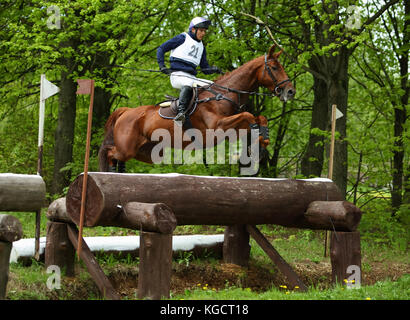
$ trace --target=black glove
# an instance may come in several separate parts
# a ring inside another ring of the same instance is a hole
[[[223,74],[222,70],[218,67],[216,66],[211,66],[213,67],[209,68],[209,71],[213,72],[211,73],[216,73]]]
[[[161,68],[160,66],[160,71],[165,74],[169,75],[174,71],[171,69],[169,69],[164,66],[162,66]]]

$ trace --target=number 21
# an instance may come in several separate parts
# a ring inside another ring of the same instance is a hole
[[[193,58],[197,59],[197,56],[199,48],[194,45],[192,45],[191,50],[188,54],[190,56],[195,57]]]

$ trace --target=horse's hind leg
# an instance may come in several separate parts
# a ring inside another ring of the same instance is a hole
[[[115,173],[117,170],[118,161],[116,159],[112,159],[111,164],[110,164],[108,169],[110,169],[107,171]]]
[[[122,161],[118,161],[118,173],[126,173],[126,162]]]

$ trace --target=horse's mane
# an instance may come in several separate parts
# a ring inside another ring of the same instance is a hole
[[[222,82],[230,78],[237,72],[243,69],[248,67],[252,64],[256,62],[257,60],[261,58],[262,57],[257,57],[247,62],[235,69],[224,74],[219,76],[219,77],[214,80],[215,83]]]

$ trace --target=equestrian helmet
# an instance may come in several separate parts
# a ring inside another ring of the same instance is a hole
[[[203,28],[208,29],[209,25],[210,27],[211,22],[209,19],[202,17],[196,17],[192,19],[189,26],[189,30],[192,30],[192,28]]]

